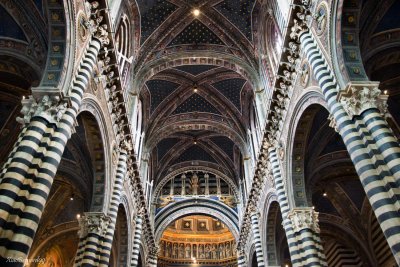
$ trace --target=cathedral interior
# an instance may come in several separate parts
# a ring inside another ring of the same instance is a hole
[[[158,267],[278,267],[325,266],[400,267],[400,0],[4,0],[0,1],[0,266],[67,267],[71,266]]]

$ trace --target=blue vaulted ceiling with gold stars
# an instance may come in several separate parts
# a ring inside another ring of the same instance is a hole
[[[145,76],[140,95],[143,106],[144,130],[147,137],[145,145],[151,157],[151,167],[157,183],[171,171],[182,167],[195,166],[219,170],[231,177],[237,185],[243,174],[239,164],[248,153],[246,149],[248,140],[247,133],[250,123],[250,114],[253,108],[254,94],[254,84],[239,66],[241,64],[257,70],[258,66],[254,53],[252,15],[257,1],[231,0],[199,0],[195,1],[177,0],[137,0],[141,21],[140,50],[136,59],[135,70],[139,77],[147,71],[149,75]],[[235,58],[237,65],[217,59],[227,57]],[[178,59],[186,56],[189,59]]]

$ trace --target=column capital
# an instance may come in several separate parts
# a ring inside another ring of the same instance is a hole
[[[382,93],[379,87],[379,82],[370,82],[352,82],[348,83],[346,87],[339,92],[337,99],[343,106],[347,114],[351,117],[359,115],[364,111],[373,108],[379,109],[382,114],[387,113],[387,103],[388,96]]]
[[[315,232],[318,233],[320,232],[319,226],[318,221],[319,223],[318,216],[318,212],[315,212],[312,208],[306,207],[304,208],[297,208],[293,209],[289,212],[288,217],[290,220],[292,224],[294,231],[295,232],[299,232],[305,229],[310,229]]]
[[[107,215],[102,212],[85,212],[83,216],[79,219],[79,235],[81,238],[86,236],[89,232],[99,234],[97,235],[103,236],[105,235],[109,224],[111,223],[111,217]]]
[[[16,118],[17,122],[23,125],[25,125],[29,123],[34,116],[40,116],[44,118],[51,123],[56,123],[60,121],[68,106],[68,103],[61,100],[60,96],[56,95],[44,95],[37,99],[31,95],[27,98],[23,97],[22,102],[21,100],[22,105],[21,114],[24,116]]]

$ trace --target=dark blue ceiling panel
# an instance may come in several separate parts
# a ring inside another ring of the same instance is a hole
[[[377,26],[375,30],[375,33],[381,32],[393,29],[397,29],[400,28],[400,1],[396,0],[383,17]]]
[[[229,20],[233,24],[245,35],[248,40],[252,41],[252,29],[251,18],[252,12],[254,5],[255,0],[227,0],[222,2],[215,6],[215,8]]]
[[[21,28],[10,14],[4,9],[2,5],[0,5],[0,36],[12,38],[20,40],[27,41],[26,37],[22,29]]]
[[[196,45],[199,44],[211,44],[222,45],[224,44],[218,36],[206,26],[197,19],[191,23],[180,33],[174,38],[168,46],[188,44]]]
[[[232,102],[239,111],[241,111],[241,91],[246,81],[244,79],[234,78],[236,79],[231,79],[223,80],[219,82],[212,84],[212,85],[228,99]]]
[[[183,65],[185,66],[181,66],[174,68],[181,71],[186,72],[195,76],[208,71],[212,69],[216,68],[216,66],[208,65]]]
[[[325,197],[320,193],[322,192],[318,192],[312,195],[312,203],[315,208],[316,211],[318,212],[336,215],[336,216],[340,216],[340,215],[329,199],[330,198]]]
[[[227,154],[229,158],[233,159],[233,152],[234,142],[227,137],[223,136],[219,136],[215,137],[212,137],[211,140],[214,143],[219,147]]]
[[[209,154],[207,152],[197,145],[193,145],[187,149],[175,160],[173,164],[179,163],[181,162],[197,160],[206,161],[210,162],[217,163],[215,159]]]
[[[140,9],[141,19],[141,44],[162,24],[178,7],[173,4],[164,0],[137,0]]]
[[[162,101],[172,93],[175,89],[179,87],[179,84],[163,80],[151,80],[147,82],[146,83],[151,95],[151,112],[153,112]]]
[[[355,180],[350,180],[344,181],[339,183],[342,188],[346,193],[347,195],[355,205],[358,209],[360,212],[361,210],[364,202],[365,196],[365,192],[363,189],[360,181],[353,179]]]
[[[177,107],[173,113],[173,115],[177,114],[193,112],[205,112],[217,114],[221,113],[210,103],[205,99],[199,95],[197,94],[193,94],[181,104]]]
[[[157,152],[158,160],[161,160],[166,153],[176,144],[180,141],[179,140],[178,138],[166,138],[168,139],[164,139],[157,144]]]

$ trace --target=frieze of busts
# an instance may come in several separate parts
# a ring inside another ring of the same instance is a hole
[[[378,87],[380,82],[368,82],[366,83],[349,83],[344,90],[341,91],[338,95],[338,100],[343,106],[347,114],[351,117],[359,115],[363,112],[369,109],[374,108],[379,109],[382,114],[387,113],[387,96],[381,94],[381,91]]]
[[[318,216],[318,212],[311,208],[295,208],[289,212],[288,217],[290,220],[292,224],[295,233],[296,232],[301,232],[302,230],[309,229],[316,233],[320,232],[318,221],[319,223]]]

